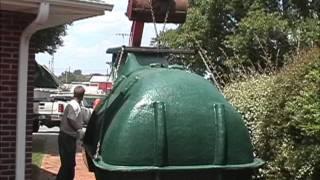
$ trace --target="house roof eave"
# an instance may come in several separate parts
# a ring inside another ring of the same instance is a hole
[[[113,5],[99,2],[91,2],[80,0],[47,0],[46,2],[50,3],[50,12],[48,20],[44,25],[46,27],[51,27],[64,24],[70,23],[74,21],[95,16],[102,15],[107,11],[111,11],[113,9]],[[17,12],[33,14],[37,14],[38,8],[40,4],[43,0],[22,0],[18,1],[6,0],[1,0],[0,5],[1,3],[0,10],[13,11]]]

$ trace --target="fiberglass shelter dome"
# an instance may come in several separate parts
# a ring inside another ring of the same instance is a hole
[[[253,170],[264,164],[262,160],[254,158],[252,146],[247,129],[240,114],[233,108],[211,82],[198,75],[187,71],[179,66],[169,66],[166,58],[169,53],[186,53],[185,51],[151,48],[137,48],[123,47],[108,50],[109,53],[113,53],[115,69],[117,70],[117,79],[112,91],[95,111],[88,125],[84,141],[85,150],[89,168],[94,171],[98,180],[117,180],[121,179],[132,180],[144,179],[153,180],[180,180],[191,179],[204,180],[208,179],[231,180],[239,179],[243,180],[250,179]]]

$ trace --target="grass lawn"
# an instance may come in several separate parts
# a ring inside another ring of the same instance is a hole
[[[43,157],[44,156],[43,151],[44,153],[44,140],[42,139],[33,139],[32,156],[32,179],[35,180],[37,179],[41,166]]]
[[[42,153],[36,152],[37,153],[32,153],[32,164],[37,166],[40,167],[41,167],[41,166],[43,155]]]

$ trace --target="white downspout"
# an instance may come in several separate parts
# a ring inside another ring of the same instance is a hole
[[[40,4],[37,16],[35,20],[22,32],[20,39],[19,59],[18,64],[19,64],[18,73],[18,81],[17,104],[17,116],[16,123],[17,121],[16,132],[16,159],[15,180],[25,180],[25,167],[26,133],[26,124],[27,88],[28,72],[29,50],[29,45],[31,37],[35,32],[43,28],[43,24],[47,21],[49,14],[50,5],[47,1],[43,0]]]

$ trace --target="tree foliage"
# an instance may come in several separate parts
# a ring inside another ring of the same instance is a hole
[[[278,13],[268,13],[260,9],[256,10],[250,11],[246,17],[240,22],[235,34],[229,35],[224,43],[231,50],[233,54],[226,58],[226,59],[230,65],[236,64],[236,66],[242,65],[246,67],[254,65],[254,69],[259,69],[258,66],[264,68],[268,65],[274,65],[278,67],[283,64],[284,55],[290,51],[290,44],[287,37],[289,30],[288,20],[282,18]]]
[[[256,70],[267,68],[268,66],[281,67],[285,62],[286,57],[298,49],[320,46],[320,23],[319,19],[320,15],[320,1],[316,0],[255,0],[231,0],[227,1],[217,0],[204,0],[202,1],[192,1],[188,14],[186,22],[175,30],[171,30],[161,33],[160,40],[166,46],[177,48],[185,47],[188,48],[199,48],[198,45],[206,50],[206,52],[212,64],[220,67],[212,70],[227,73],[232,73],[232,69],[239,67],[237,66],[252,68]],[[188,58],[191,62],[195,61],[190,68],[199,69],[201,63],[199,59]],[[202,66],[202,73],[204,70],[204,66]]]
[[[56,52],[57,48],[63,45],[63,42],[62,37],[66,35],[66,33],[67,25],[62,25],[60,26],[55,27],[47,29],[46,29],[39,31],[35,34],[33,36],[31,41],[35,47],[36,51],[36,53],[45,52],[52,54]]]
[[[72,72],[66,71],[61,73],[61,75],[57,78],[61,81],[60,82],[64,83],[79,82],[88,82],[90,80],[91,76],[92,75],[86,75],[82,74],[82,71],[78,69]]]
[[[203,0],[201,1],[192,1],[186,22],[175,30],[171,30],[161,33],[160,39],[163,45],[175,48],[203,48],[209,59],[209,67],[215,74],[219,82],[225,82],[224,93],[230,100],[242,113],[251,132],[256,154],[268,162],[262,170],[260,179],[320,179],[320,79],[320,20],[320,0],[230,0],[226,1],[218,0]],[[200,59],[195,56],[191,56],[182,62],[198,73],[203,73],[205,68]],[[301,53],[301,49],[309,49],[315,48],[305,53]],[[295,54],[298,58],[292,58]]]
[[[66,35],[67,26],[72,24],[70,23],[71,24],[67,24],[54,27],[38,31],[32,37],[31,41],[35,47],[36,53],[41,53],[46,52],[52,55],[53,54],[54,54],[59,47],[63,46],[63,42],[62,37]],[[103,2],[103,0],[89,0],[87,1],[98,2]]]

